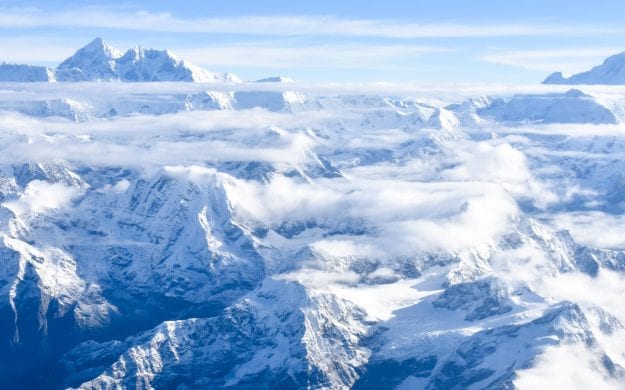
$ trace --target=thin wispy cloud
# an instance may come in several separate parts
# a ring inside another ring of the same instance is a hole
[[[86,7],[77,9],[52,12],[34,8],[0,8],[0,28],[22,29],[37,28],[98,28],[139,31],[197,33],[251,34],[265,36],[292,36],[307,35],[392,38],[399,39],[422,38],[465,38],[488,37],[539,36],[570,36],[616,34],[625,34],[625,28],[617,25],[593,26],[539,23],[464,24],[454,23],[420,23],[401,20],[371,19],[348,19],[331,16],[245,16],[210,18],[181,18],[165,12],[161,13],[156,12],[119,10],[105,7]]]

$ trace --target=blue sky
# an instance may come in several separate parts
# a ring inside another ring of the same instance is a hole
[[[433,83],[447,82],[538,83],[551,71],[577,72],[599,63],[607,56],[625,50],[625,24],[620,20],[625,13],[625,1],[606,1],[555,0],[493,1],[478,0],[398,1],[302,1],[262,0],[182,1],[175,4],[170,1],[95,2],[91,1],[0,1],[0,61],[54,65],[97,36],[121,50],[137,45],[162,49],[169,48],[183,58],[214,71],[230,71],[247,80],[272,75],[286,75],[302,81],[375,81]]]

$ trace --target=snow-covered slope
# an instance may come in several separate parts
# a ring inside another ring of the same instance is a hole
[[[273,82],[290,83],[295,81],[292,78],[280,76],[273,76],[265,78],[257,80],[255,81],[257,82]]]
[[[155,329],[123,343],[110,343],[103,345],[85,344],[71,351],[65,363],[67,369],[77,373],[75,379],[95,371],[106,369],[99,376],[83,384],[83,388],[99,388],[112,386],[131,387],[138,383],[145,387],[168,388],[183,384],[206,388],[258,386],[289,388],[303,388],[314,382],[316,386],[341,387],[347,378],[355,378],[357,368],[364,363],[368,354],[364,349],[354,345],[354,338],[363,335],[365,328],[361,311],[351,303],[338,300],[334,297],[309,295],[301,285],[268,279],[259,288],[213,318],[166,322]],[[92,362],[83,358],[94,353],[101,354],[102,350],[119,357],[108,369],[99,362]],[[137,377],[136,367],[147,367],[146,371]],[[325,360],[331,356],[336,359],[330,364]],[[329,333],[333,333],[332,339],[324,336]],[[240,329],[233,333],[231,329]]]
[[[49,99],[51,100],[27,102],[12,102],[10,108],[27,115],[37,117],[60,117],[69,119],[73,121],[85,121],[94,118],[95,114],[94,109],[89,103],[82,102],[71,99]]]
[[[548,123],[578,123],[613,124],[618,122],[618,118],[611,110],[600,103],[593,97],[574,88],[563,94],[533,95],[517,95],[511,98],[502,98],[493,100],[491,104],[476,111],[479,115],[486,118],[491,118],[498,122],[515,123],[531,122]]]
[[[263,108],[272,111],[292,111],[302,109],[305,102],[305,98],[303,94],[291,91],[239,91],[234,94],[234,105],[240,109],[247,109],[257,107]],[[279,76],[275,76],[255,81],[257,83],[293,83],[292,79]]]
[[[24,65],[2,63],[0,66],[0,82],[51,82],[56,81],[55,71],[49,68],[40,66]]]
[[[569,76],[565,76],[560,72],[555,72],[548,76],[543,82],[543,84],[588,84],[586,85],[601,84],[616,85],[625,84],[625,52],[608,57],[601,65],[593,67],[591,70]]]
[[[303,95],[295,92],[287,91],[283,92],[261,91],[242,91],[234,93],[234,104],[239,109],[248,109],[258,107],[266,109],[270,111],[291,111],[296,110],[302,107],[305,101]]]
[[[149,81],[178,81],[211,82],[219,80],[224,81],[233,81],[237,80],[235,76],[228,74],[216,74],[209,72],[202,68],[191,64],[183,60],[180,60],[167,50],[162,51],[138,47],[129,50],[115,61],[117,79],[124,81]]]

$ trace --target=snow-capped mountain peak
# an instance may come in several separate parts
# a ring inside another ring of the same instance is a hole
[[[271,76],[273,77],[269,77],[257,80],[254,82],[266,82],[285,83],[292,83],[295,81],[291,78],[282,76]]]
[[[563,72],[554,72],[549,75],[543,82],[543,84],[561,84],[565,82],[568,76],[565,76]]]
[[[66,68],[82,68],[102,60],[113,61],[121,57],[121,52],[115,48],[109,45],[100,38],[98,37],[80,49],[73,55],[57,66],[61,69]]]
[[[107,44],[100,38],[96,38],[60,64],[57,68],[57,73],[62,81],[99,80],[112,80],[116,79],[116,60],[122,55],[119,51],[113,47]]]

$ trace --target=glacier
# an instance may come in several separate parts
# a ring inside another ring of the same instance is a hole
[[[577,370],[586,374],[579,387],[621,388],[625,375],[625,311],[622,306],[625,281],[625,242],[621,236],[625,211],[625,89],[617,86],[443,87],[434,88],[379,85],[329,85],[302,83],[280,75],[252,81],[210,75],[165,52],[136,48],[122,54],[98,38],[53,70],[3,65],[0,99],[0,378],[7,388],[59,389],[150,388],[470,389],[531,388],[537,383],[555,387]]]

